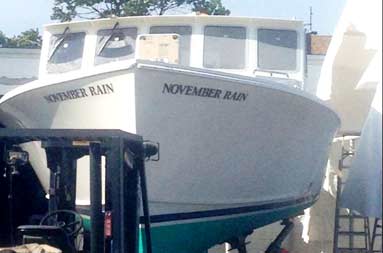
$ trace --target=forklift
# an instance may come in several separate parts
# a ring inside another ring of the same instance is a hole
[[[25,143],[33,141],[41,141],[41,147],[45,149],[48,167],[50,171],[50,184],[48,194],[48,213],[43,217],[38,225],[22,225],[17,228],[17,238],[18,244],[38,243],[53,246],[65,253],[72,253],[79,252],[76,246],[76,240],[84,230],[84,224],[83,217],[76,210],[76,160],[88,154],[90,161],[90,223],[89,240],[83,252],[98,253],[115,253],[119,252],[138,253],[139,247],[139,236],[140,200],[142,200],[142,207],[145,230],[145,237],[146,253],[152,253],[152,247],[150,229],[150,218],[147,193],[145,170],[145,162],[155,156],[159,157],[159,144],[144,140],[141,136],[119,130],[85,129],[15,129],[5,128],[0,130],[0,144],[5,153],[4,159],[8,166],[16,171],[18,167],[27,163],[29,158],[27,152],[20,149],[19,145]],[[105,157],[105,204],[102,203],[102,185],[101,156]]]

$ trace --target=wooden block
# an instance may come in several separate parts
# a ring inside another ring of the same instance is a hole
[[[62,251],[58,249],[45,244],[40,245],[35,243],[31,243],[33,244],[27,244],[19,246],[8,248],[0,248],[0,253],[8,253],[12,252],[21,253],[62,253]]]

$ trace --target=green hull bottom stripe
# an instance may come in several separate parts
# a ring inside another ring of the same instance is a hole
[[[154,253],[206,253],[208,249],[215,245],[223,243],[231,238],[238,236],[245,236],[251,233],[255,229],[273,223],[286,217],[290,217],[298,215],[302,211],[313,203],[307,203],[299,205],[266,212],[251,213],[251,214],[234,217],[230,216],[202,221],[192,221],[179,224],[169,224],[152,227],[152,243]],[[145,242],[144,229],[140,228],[140,253],[144,253],[145,249],[144,240]],[[84,225],[86,229],[90,229],[90,221],[88,215],[84,220]]]

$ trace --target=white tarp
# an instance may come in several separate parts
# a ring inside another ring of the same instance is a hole
[[[347,208],[358,211],[360,213],[365,216],[372,217],[378,217],[382,218],[382,86],[380,82],[378,86],[369,114],[364,126],[356,153],[341,197],[341,206]]]
[[[382,43],[382,0],[368,0],[364,1],[356,0],[349,0],[338,23],[323,64],[316,95],[327,103],[330,107],[336,111],[342,122],[340,133],[353,132],[360,132],[367,117],[372,99],[374,95],[375,89],[381,78],[375,74],[381,69],[382,53],[381,47]]]
[[[344,10],[336,28],[324,62],[317,92],[317,96],[324,100],[330,100],[334,92],[334,85],[342,85],[337,82],[337,78],[333,76],[338,71],[345,68],[352,70],[361,69],[363,72],[374,57],[381,67],[381,54],[376,54],[377,50],[381,49],[382,43],[382,0],[369,0],[365,1],[355,0],[348,0]],[[354,76],[347,85],[353,88],[375,89],[377,83],[372,84],[361,87],[356,86],[361,76]],[[380,66],[375,64],[378,68]]]
[[[342,74],[346,76],[352,76],[352,74],[359,71],[359,73],[350,83],[354,88],[354,92],[362,94],[373,87],[377,87],[375,94],[366,119],[363,123],[360,140],[348,174],[346,183],[341,198],[341,206],[347,208],[360,212],[362,215],[372,217],[382,217],[382,45],[382,1],[375,0],[361,1],[350,0],[348,6],[348,14],[344,26],[348,23],[347,30],[344,36],[353,37],[352,43],[348,43],[348,55],[355,58],[353,61],[347,60],[349,71]],[[368,99],[362,100],[361,94],[358,98],[350,102],[349,106],[362,103],[369,105]],[[351,123],[352,115],[358,113],[357,110],[350,110],[349,114],[343,113],[345,121]],[[355,37],[359,37],[358,43],[355,44]],[[366,56],[364,63],[362,55]],[[362,52],[359,57],[358,52]]]

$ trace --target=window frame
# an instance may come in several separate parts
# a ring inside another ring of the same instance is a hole
[[[47,74],[61,74],[74,71],[79,71],[77,70],[83,69],[82,68],[84,64],[85,46],[88,34],[87,31],[81,31],[83,30],[75,31],[70,31],[65,35],[67,36],[71,34],[83,34],[83,38],[81,53],[79,58],[79,62],[78,66],[64,70],[65,71],[54,71],[50,70],[50,65],[52,64],[57,66],[59,64],[66,64],[64,63],[51,63],[51,59],[54,54],[52,56],[51,53],[53,49],[52,47],[53,37],[57,36],[56,42],[59,38],[57,37],[64,34],[62,33],[51,33],[49,37],[49,42],[47,50],[47,58],[45,62],[45,70]]]
[[[114,57],[103,57],[99,55],[98,54],[99,44],[99,40],[101,36],[101,35],[98,34],[103,31],[111,31],[114,29],[112,28],[105,28],[96,30],[95,34],[96,40],[95,44],[93,64],[94,66],[98,66],[106,64],[110,64],[115,62],[128,61],[136,58],[137,41],[136,41],[139,35],[139,27],[137,26],[122,26],[124,27],[119,27],[114,31],[118,31],[126,29],[135,29],[135,39],[130,36],[128,37],[134,41],[133,48],[133,52],[130,54],[124,56]],[[97,59],[104,59],[100,62],[98,62]]]
[[[301,45],[299,33],[297,30],[288,28],[280,28],[262,27],[258,27],[255,29],[256,41],[256,62],[255,66],[256,65],[255,69],[262,71],[263,70],[273,72],[273,71],[278,72],[295,73],[300,71],[301,60],[300,57],[300,50]],[[286,31],[293,32],[295,33],[296,42],[295,55],[295,68],[291,69],[288,69],[264,68],[259,65],[260,63],[259,56],[260,58],[259,49],[260,47],[259,32],[261,30]]]
[[[203,68],[212,69],[219,69],[237,71],[243,71],[247,69],[248,69],[248,65],[249,63],[248,59],[249,43],[249,36],[250,36],[248,27],[244,25],[236,25],[226,24],[222,25],[212,24],[208,24],[204,25],[202,30],[203,38],[203,44],[202,53],[203,51],[202,58],[202,66]],[[244,45],[243,50],[243,60],[242,64],[243,64],[241,68],[236,68],[210,67],[206,66],[205,60],[205,56],[206,38],[210,36],[206,36],[206,29],[210,27],[223,28],[227,27],[228,28],[238,28],[243,29],[244,33],[243,44]]]

